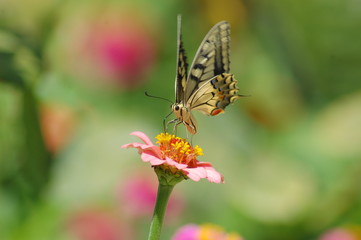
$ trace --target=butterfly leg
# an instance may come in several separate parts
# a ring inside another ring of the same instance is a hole
[[[166,126],[165,127],[165,132],[168,132],[168,126],[169,124],[173,124],[174,123],[175,124],[173,130],[173,134],[175,132],[176,126],[180,124],[181,123],[178,119],[174,119],[172,120],[167,122]]]
[[[177,119],[174,120],[176,120],[175,123],[173,130],[173,132],[176,136],[177,134],[177,130],[178,124],[179,126],[182,122]]]

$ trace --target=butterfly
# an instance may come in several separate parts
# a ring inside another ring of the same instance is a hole
[[[199,111],[206,115],[213,116],[223,113],[225,108],[243,95],[238,95],[237,81],[232,74],[229,73],[230,69],[230,26],[228,22],[222,21],[213,26],[207,34],[199,47],[191,66],[189,74],[187,74],[188,66],[187,59],[183,45],[181,33],[181,17],[179,14],[178,18],[177,41],[177,62],[175,88],[176,102],[170,107],[177,118],[170,122],[177,124],[183,123],[186,127],[189,133],[193,134],[197,134],[197,123],[192,113],[193,110]]]

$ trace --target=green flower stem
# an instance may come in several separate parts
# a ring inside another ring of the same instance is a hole
[[[148,235],[148,240],[159,240],[162,226],[165,212],[170,195],[174,187],[174,185],[164,185],[160,183],[159,183],[158,187],[157,198],[155,207],[153,217],[150,228],[149,237]]]

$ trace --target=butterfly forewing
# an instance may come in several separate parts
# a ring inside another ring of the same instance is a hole
[[[177,67],[176,72],[177,72],[175,84],[176,98],[176,103],[178,103],[182,100],[184,99],[184,91],[186,87],[187,75],[187,71],[188,67],[187,60],[183,44],[181,32],[181,15],[178,15],[178,19],[177,40]]]
[[[184,102],[186,102],[197,89],[202,86],[205,82],[213,77],[222,73],[228,73],[230,69],[229,51],[230,47],[230,27],[228,23],[223,21],[215,25],[208,33],[205,37],[200,46],[196,54],[193,62],[191,66],[189,76],[188,76],[184,94]]]

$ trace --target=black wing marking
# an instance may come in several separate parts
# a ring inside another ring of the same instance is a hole
[[[207,81],[217,75],[224,73],[229,73],[230,69],[230,26],[228,22],[222,21],[215,25],[207,34],[201,44],[197,52],[193,62],[190,69],[190,73],[188,77],[186,82],[186,86],[184,96],[184,102],[187,102],[191,95]]]
[[[176,70],[177,74],[176,76],[175,87],[176,103],[180,103],[184,98],[184,94],[186,86],[187,76],[187,71],[188,67],[187,60],[183,44],[181,32],[181,15],[178,15],[178,19],[177,38],[177,68]]]

